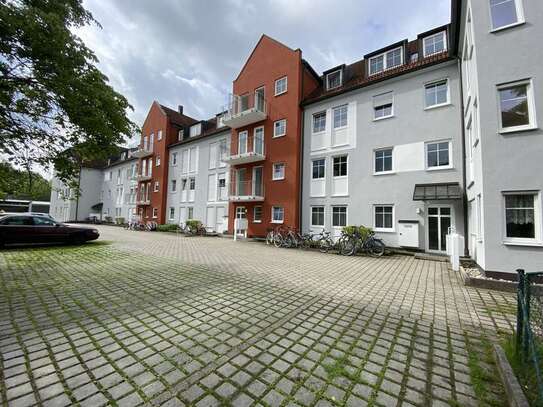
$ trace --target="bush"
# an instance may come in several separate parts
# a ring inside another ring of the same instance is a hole
[[[125,224],[125,218],[123,217],[119,217],[115,218],[115,220],[116,224],[120,225]]]
[[[363,240],[367,239],[373,232],[371,228],[363,226],[356,226],[352,225],[354,226],[347,226],[343,227],[342,231],[347,234],[349,235],[353,235],[357,232]]]
[[[174,224],[164,224],[162,225],[158,225],[157,227],[157,231],[162,232],[174,232],[178,230],[178,225]]]
[[[110,216],[106,216],[105,218],[105,222],[108,223],[113,223],[113,218]]]
[[[198,220],[194,219],[190,219],[186,221],[186,227],[191,230],[197,230],[202,224],[202,222]]]

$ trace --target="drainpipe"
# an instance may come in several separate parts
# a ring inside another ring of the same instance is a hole
[[[468,217],[467,187],[466,168],[466,153],[465,130],[465,114],[464,110],[465,108],[464,104],[463,91],[463,77],[462,73],[461,58],[457,57],[457,64],[459,73],[460,85],[460,97],[462,134],[462,159],[463,179],[463,183],[464,187],[462,197],[463,195],[462,201],[464,216],[463,222],[464,224],[464,249],[466,254],[471,255],[469,251]]]
[[[298,229],[302,232],[303,220],[302,221],[303,211],[303,184],[304,164],[303,160],[304,154],[304,109],[299,103],[300,115],[300,130],[301,134],[299,163],[298,163],[300,171],[299,188],[299,196],[298,221],[299,225]],[[303,63],[300,54],[300,77],[301,75],[300,84],[301,88],[300,91],[300,95],[303,99],[304,81]]]

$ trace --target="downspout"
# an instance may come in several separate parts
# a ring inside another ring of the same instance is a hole
[[[300,175],[299,181],[298,212],[298,228],[302,233],[303,220],[302,222],[303,208],[303,182],[304,164],[303,160],[304,154],[304,109],[300,101],[299,106],[300,117],[299,120],[299,124],[301,136],[300,145],[299,167]],[[301,87],[300,92],[301,99],[303,100],[304,82],[303,61],[300,54],[300,73],[301,77],[300,84]]]
[[[464,249],[466,254],[471,255],[469,251],[468,219],[468,212],[467,189],[468,185],[466,184],[467,180],[466,173],[466,153],[465,130],[465,115],[464,108],[465,110],[464,102],[463,85],[462,87],[463,81],[461,59],[457,55],[457,64],[459,73],[460,85],[460,97],[461,101],[460,103],[461,109],[462,141],[462,153],[463,185],[464,185],[462,197],[463,203],[462,201],[463,207],[464,217],[463,221],[464,225],[464,232],[465,236],[464,241]]]

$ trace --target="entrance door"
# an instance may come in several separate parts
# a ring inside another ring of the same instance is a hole
[[[206,225],[209,230],[216,231],[216,208],[212,206],[208,207],[207,206],[206,217]]]
[[[450,227],[452,226],[452,210],[450,206],[433,206],[428,208],[428,217],[427,221],[428,233],[428,251],[445,252],[446,250],[446,236]]]
[[[180,224],[184,224],[186,222],[187,218],[187,208],[185,207],[180,207],[179,210],[179,222]]]
[[[226,207],[222,206],[218,206],[216,212],[216,231],[219,233],[223,233],[227,228],[228,218],[226,214]]]

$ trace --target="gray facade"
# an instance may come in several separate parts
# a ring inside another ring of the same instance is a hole
[[[230,131],[226,130],[216,134],[197,139],[187,141],[169,148],[167,198],[167,210],[166,219],[167,223],[176,224],[184,223],[189,219],[199,220],[206,225],[208,230],[221,233],[227,230],[228,224],[228,195],[227,191],[229,174],[229,167],[222,161],[226,158],[227,148],[227,141],[230,135]]]
[[[462,141],[460,79],[456,62],[449,61],[387,80],[306,106],[304,113],[304,135],[302,201],[302,230],[318,232],[324,228],[339,236],[342,224],[371,226],[389,247],[405,246],[440,253],[445,243],[429,239],[429,221],[435,226],[437,221],[444,230],[453,225],[460,234],[464,233],[463,207],[461,199],[413,201],[415,184],[455,183],[463,187]],[[448,88],[447,102],[435,107],[426,107],[425,85],[445,80]],[[436,142],[447,144],[449,164],[434,168],[429,167],[428,152]],[[393,103],[390,117],[375,119],[375,106],[381,98]],[[335,109],[346,105],[347,116],[346,125],[336,128],[336,117],[341,117]],[[315,131],[314,115],[326,114],[324,131]],[[347,156],[347,176],[342,171],[341,156]],[[312,208],[324,208],[324,225],[317,212],[322,210]],[[324,174],[315,167],[322,164],[322,158],[325,163]],[[343,219],[342,209],[333,208],[346,207],[346,219]],[[387,168],[381,167],[385,155],[387,159]]]
[[[471,257],[486,271],[513,272],[519,267],[530,271],[543,269],[543,239],[541,191],[543,190],[542,164],[543,150],[543,132],[538,121],[543,119],[543,48],[540,43],[543,38],[543,3],[539,0],[519,0],[508,2],[500,9],[491,9],[488,1],[462,1],[459,38],[459,53],[462,68],[464,117],[466,134],[466,152],[468,215],[469,222],[468,239]],[[516,91],[513,98],[509,92],[512,88]]]
[[[102,203],[102,219],[109,218],[116,222],[125,223],[136,216],[137,178],[137,174],[138,160],[129,158],[115,163],[103,169],[103,179],[99,196]]]

